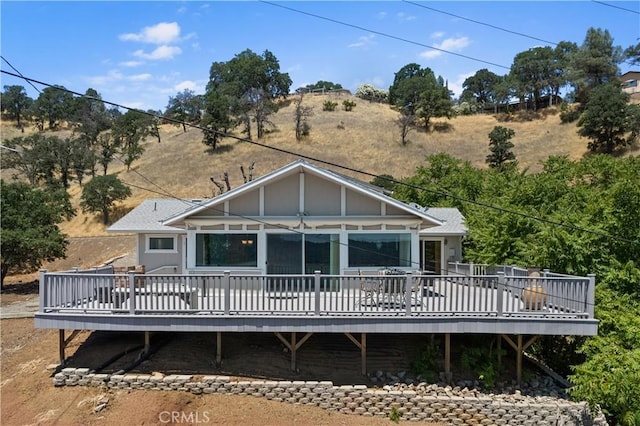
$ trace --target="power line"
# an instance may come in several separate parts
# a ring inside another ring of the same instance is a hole
[[[357,29],[388,38],[423,47],[439,51],[448,54],[453,55],[474,61],[483,63],[497,67],[509,70],[510,67],[462,54],[411,40],[372,29],[367,28],[335,19],[304,11],[280,4],[262,0],[258,0],[262,3],[277,7],[297,13],[334,23],[348,27]]]
[[[0,58],[6,62],[15,72],[19,74],[20,77],[25,78],[20,71],[17,70],[4,56],[0,55]],[[28,83],[40,94],[42,93],[36,86],[29,81],[27,80]]]
[[[528,38],[534,40],[553,45],[557,45],[558,43],[542,39],[522,33],[518,32],[494,25],[468,18],[448,12],[444,11],[419,3],[407,0],[401,0],[402,2],[433,11],[457,18],[502,31],[512,34]]]
[[[155,113],[139,110],[115,103],[93,97],[89,97],[62,87],[53,85],[36,80],[14,74],[4,70],[0,70],[0,72],[22,78],[49,87],[54,87],[72,94],[96,100],[120,108],[135,111],[147,115],[198,129],[204,132],[209,132],[217,134],[221,136],[233,139],[263,148],[341,169],[354,173],[364,175],[373,178],[380,178],[382,176],[351,167],[342,165],[284,149],[268,145],[246,138],[236,136],[231,134],[216,130],[205,128],[201,126],[179,120],[163,117]],[[605,238],[632,244],[640,244],[639,240],[632,240],[620,236],[608,234],[580,227],[569,223],[561,222],[505,208],[474,200],[469,199],[441,190],[431,189],[384,177],[382,177],[384,179],[397,185],[402,185],[413,189],[420,190],[465,203],[472,204],[497,211],[501,213],[514,215],[518,216],[550,225],[587,233],[593,235]]]
[[[632,13],[640,15],[640,12],[635,10],[629,9],[616,5],[607,3],[600,1],[592,0],[592,2],[606,6],[613,8],[614,8]]]

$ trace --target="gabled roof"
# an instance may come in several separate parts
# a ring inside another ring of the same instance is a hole
[[[298,160],[250,182],[246,183],[219,196],[208,200],[185,211],[176,212],[161,223],[167,227],[178,223],[190,216],[231,199],[289,174],[305,171],[322,177],[339,185],[343,185],[357,192],[386,203],[416,216],[439,227],[445,223],[430,215],[426,211],[404,203],[385,195],[383,189],[325,169],[312,164],[304,160]]]
[[[465,220],[463,216],[457,208],[449,208],[433,207],[431,208],[425,208],[427,214],[437,218],[444,222],[443,225],[427,228],[420,231],[420,235],[438,236],[451,235],[465,236],[468,232],[468,228],[465,224]]]
[[[169,233],[184,232],[184,230],[174,227],[163,225],[162,221],[168,217],[191,208],[192,203],[185,200],[175,199],[147,199],[111,226],[108,228],[108,232],[122,232]]]

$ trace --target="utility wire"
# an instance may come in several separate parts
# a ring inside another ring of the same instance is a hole
[[[428,188],[380,176],[376,174],[350,167],[280,148],[268,145],[246,138],[240,137],[220,131],[206,128],[198,125],[171,118],[161,116],[155,113],[134,109],[123,105],[93,97],[89,97],[62,87],[56,86],[15,74],[1,69],[0,72],[50,87],[55,87],[60,90],[79,96],[96,100],[120,108],[134,111],[157,118],[198,129],[204,132],[208,132],[267,149],[341,169],[373,178],[380,178],[398,185],[424,191],[465,203],[472,204],[497,211],[501,213],[514,215],[543,223],[589,234],[605,238],[632,244],[640,244],[640,240],[631,240],[621,236],[613,235],[580,227],[572,224],[549,219],[493,205],[487,203],[469,199],[441,190]]]
[[[401,0],[402,2],[443,14],[478,24],[509,33],[545,43],[553,45],[557,45],[558,43],[542,39],[522,33],[518,32],[494,25],[468,18],[448,12],[444,11],[419,3],[413,1],[405,0]]]
[[[592,2],[606,6],[618,9],[632,13],[640,15],[640,12],[635,10],[629,9],[616,5],[607,3],[600,1],[592,0]]]
[[[42,93],[34,84],[29,81],[7,60],[4,56],[0,55],[0,58],[8,64],[17,74],[24,79],[40,94]]]
[[[258,0],[262,3],[277,7],[297,13],[334,23],[348,27],[357,29],[388,38],[423,47],[439,51],[448,54],[453,55],[474,61],[509,70],[510,67],[462,54],[418,42],[372,29],[367,28],[335,19],[304,11],[281,4],[263,0]]]

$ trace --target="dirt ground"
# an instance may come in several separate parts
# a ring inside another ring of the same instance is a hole
[[[0,320],[2,336],[0,398],[0,423],[4,425],[139,425],[162,424],[169,412],[192,413],[192,422],[177,422],[185,424],[257,425],[390,425],[392,421],[382,418],[367,418],[327,412],[319,408],[295,406],[247,396],[209,395],[195,395],[181,392],[108,390],[85,387],[54,387],[52,381],[55,370],[49,367],[58,361],[58,330],[35,329],[33,318]],[[304,345],[298,355],[299,372],[289,370],[289,354],[283,352],[281,343],[271,334],[223,335],[223,362],[221,367],[215,368],[215,337],[201,334],[176,334],[160,333],[152,336],[152,357],[131,372],[145,372],[219,374],[267,379],[334,380],[338,383],[365,383],[365,379],[354,371],[359,371],[359,351],[343,336],[315,336]],[[97,368],[115,354],[142,344],[142,335],[137,333],[103,333],[86,331],[77,336],[67,349],[68,366]],[[400,337],[398,342],[369,341],[370,345],[383,347],[368,361],[374,365],[386,365],[406,359],[407,354],[401,353],[404,339]],[[113,372],[134,360],[139,351],[133,351],[102,371]],[[108,399],[107,409],[95,413],[95,406]],[[392,346],[396,349],[383,349]]]
[[[181,392],[108,390],[86,387],[54,387],[52,378],[58,361],[58,330],[35,329],[33,318],[0,319],[0,425],[144,425],[167,424],[169,413],[184,413],[190,419],[178,418],[174,424],[265,425],[393,425],[389,419],[331,413],[320,408],[297,406],[248,396],[212,395],[195,395]],[[271,333],[224,333],[222,340],[222,366],[215,366],[216,339],[214,333],[154,333],[151,337],[151,357],[131,371],[143,373],[161,372],[167,374],[217,374],[268,380],[332,380],[336,384],[366,384],[368,379],[360,375],[360,351],[343,335],[313,335],[298,351],[298,371],[290,371],[290,354],[284,350],[284,345]],[[82,331],[66,348],[67,367],[99,368],[116,354],[132,349],[128,354],[103,368],[103,373],[112,373],[131,363],[138,355],[143,339],[142,333],[116,333]],[[90,267],[127,253],[136,246],[132,237],[91,237],[71,239],[68,258],[43,266],[51,270],[67,270],[74,266]],[[424,342],[424,336],[389,336],[368,336],[368,370],[405,371]],[[0,301],[3,310],[18,307],[38,297],[37,274],[8,277]],[[94,407],[107,400],[106,408],[96,413]]]

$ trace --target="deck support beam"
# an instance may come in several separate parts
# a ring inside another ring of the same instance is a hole
[[[296,341],[296,332],[291,332],[291,338],[290,342],[285,339],[280,332],[276,332],[275,334],[282,343],[290,350],[291,354],[291,370],[295,372],[297,359],[296,361],[297,350],[314,334],[310,332],[305,334],[305,335],[300,341]]]
[[[445,375],[445,379],[447,383],[451,383],[452,379],[451,366],[451,337],[450,333],[445,333],[444,340],[445,345],[444,354],[444,361]]]
[[[150,333],[149,331],[145,331],[144,334],[144,345],[143,354],[145,355],[149,353],[150,347]]]
[[[360,341],[357,340],[351,333],[345,332],[345,336],[355,344],[361,351],[361,371],[362,375],[366,376],[367,374],[366,351],[367,353],[366,333],[361,333]]]
[[[59,329],[59,350],[60,364],[61,366],[65,365],[66,361],[65,350],[67,346],[77,335],[81,330],[74,330],[69,337],[65,338],[65,329]]]
[[[218,367],[221,365],[222,347],[222,334],[219,330],[216,333],[216,360],[215,362]]]
[[[516,365],[517,385],[521,387],[522,381],[522,359],[524,351],[536,341],[539,337],[538,335],[534,335],[527,341],[523,343],[523,335],[517,335],[517,344],[508,336],[504,334],[500,336],[516,351]]]

